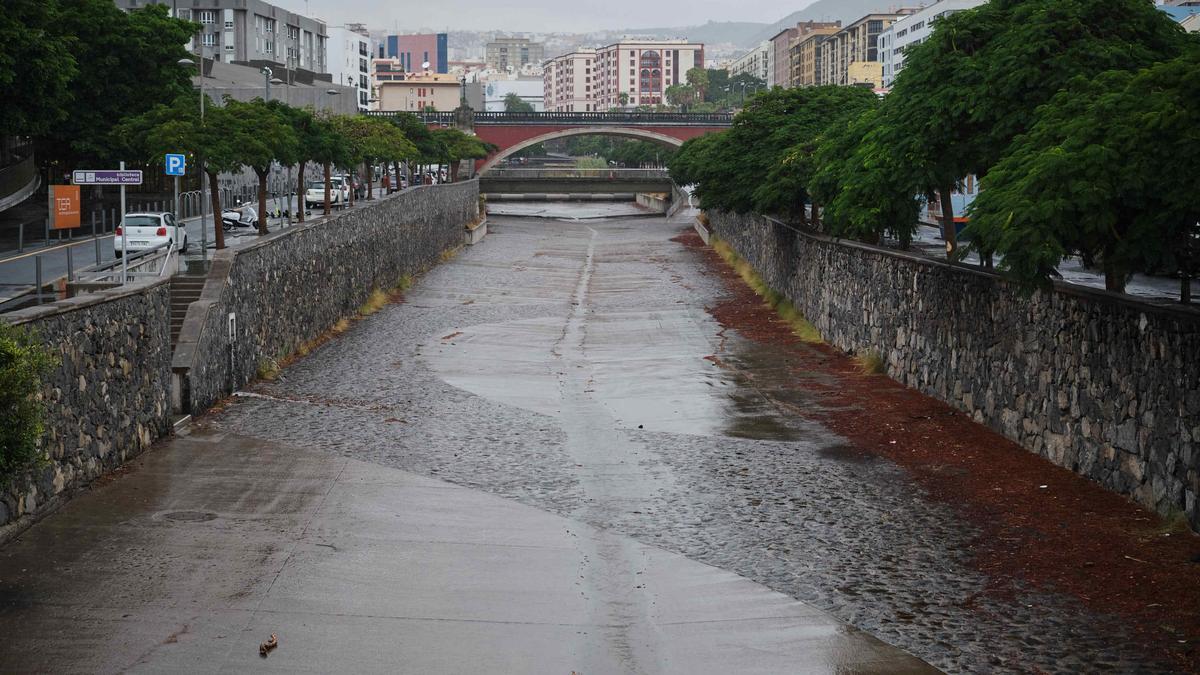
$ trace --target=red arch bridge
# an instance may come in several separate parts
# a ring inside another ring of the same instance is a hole
[[[648,141],[678,148],[684,141],[712,132],[724,130],[732,125],[733,115],[729,113],[663,113],[627,111],[623,112],[539,113],[479,112],[461,109],[453,112],[431,112],[413,113],[431,127],[456,127],[471,131],[482,140],[497,146],[498,150],[477,164],[478,171],[485,173],[506,157],[525,148],[546,141],[573,136],[592,135],[607,135]],[[386,117],[395,116],[395,112],[374,111],[365,114]]]

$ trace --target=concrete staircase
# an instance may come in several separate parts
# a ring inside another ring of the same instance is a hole
[[[206,277],[179,274],[172,277],[170,284],[170,330],[171,346],[175,346],[190,304],[198,300],[205,284]]]

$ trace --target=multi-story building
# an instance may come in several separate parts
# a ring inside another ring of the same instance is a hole
[[[936,22],[945,16],[985,4],[988,0],[942,0],[896,20],[878,36],[878,51],[882,69],[882,88],[890,88],[899,72],[903,69],[905,49],[922,42],[929,37]]]
[[[821,45],[841,29],[841,24],[840,22],[806,25],[789,47],[789,75],[788,84],[793,87],[806,86],[818,86],[824,84]]]
[[[543,65],[543,94],[545,110],[549,112],[586,112],[608,109],[596,107],[596,97],[593,88],[595,84],[593,70],[597,54],[595,49],[585,48],[546,61]]]
[[[372,40],[365,30],[360,32],[347,26],[332,26],[328,28],[327,57],[329,71],[335,83],[353,87],[357,90],[356,99],[359,110],[368,110],[371,96],[371,62],[373,58]]]
[[[823,42],[821,48],[822,84],[862,86],[873,88],[882,88],[882,65],[879,59],[878,37],[893,23],[902,17],[915,13],[915,9],[902,9],[890,14],[869,14],[843,28]]]
[[[488,112],[503,112],[506,108],[506,99],[510,94],[514,94],[524,102],[529,104],[536,113],[545,111],[544,100],[544,83],[542,79],[515,78],[517,79],[490,79],[483,84],[484,102],[483,109]]]
[[[526,38],[497,38],[486,44],[485,53],[485,61],[488,66],[502,72],[518,72],[530,64],[541,64],[544,60],[544,47],[542,43],[533,42]]]
[[[261,0],[192,0],[189,7],[177,7],[183,4],[159,1],[158,3],[176,7],[177,17],[199,23],[200,29],[189,50],[201,52],[204,57],[220,61],[270,66],[274,69],[292,70],[300,69],[318,73],[327,73],[327,28],[323,22],[279,8]],[[128,10],[149,4],[144,0],[116,0],[117,7]]]
[[[674,84],[686,84],[688,71],[697,67],[704,67],[704,45],[686,40],[626,40],[597,49],[593,81],[593,91],[596,103],[592,108],[603,110],[624,106],[659,105],[666,103],[666,90]]]
[[[397,59],[402,70],[409,72],[422,72],[427,70],[433,73],[444,74],[448,72],[448,35],[444,33],[432,34],[388,35],[379,45],[379,59]],[[428,63],[428,67],[423,66]]]
[[[772,65],[773,45],[771,41],[764,41],[753,49],[734,61],[728,69],[731,76],[746,74],[762,80],[767,83],[768,88],[774,76]]]
[[[378,110],[387,111],[405,111],[416,112],[431,109],[439,111],[452,111],[460,106],[462,91],[459,79],[453,75],[432,73],[410,74],[403,80],[386,80],[379,83],[377,88]]]

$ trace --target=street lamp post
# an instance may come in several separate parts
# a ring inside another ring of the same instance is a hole
[[[201,252],[202,260],[207,259],[207,232],[208,200],[206,194],[208,188],[206,168],[203,155],[197,157],[200,176],[200,228]],[[199,105],[201,126],[204,127],[205,113],[204,69],[203,46],[198,44],[199,55],[197,62],[187,58],[180,59],[177,64],[188,67],[196,64],[198,73],[200,98]],[[223,237],[221,232],[214,228],[217,241],[217,248],[223,248]]]

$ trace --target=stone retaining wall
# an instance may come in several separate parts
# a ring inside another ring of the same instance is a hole
[[[167,278],[89,294],[4,315],[4,321],[32,329],[59,360],[58,367],[46,377],[42,392],[46,406],[46,431],[42,442],[49,461],[0,489],[0,541],[34,516],[54,505],[62,494],[87,483],[143,451],[170,430],[170,363],[169,286]]]
[[[200,299],[189,307],[172,364],[175,381],[175,406],[185,412],[199,412],[255,377],[261,366],[291,354],[298,345],[317,337],[362,306],[374,288],[393,289],[403,276],[417,274],[437,262],[442,252],[463,244],[465,226],[478,216],[478,181],[411,188],[325,220],[281,231],[243,249],[218,251]]]
[[[1066,285],[1027,296],[996,275],[901,252],[800,232],[763,217],[708,213],[712,229],[755,267],[770,286],[789,298],[830,344],[852,353],[874,350],[885,357],[888,374],[906,385],[950,404],[1027,448],[1164,514],[1185,512],[1194,530],[1200,527],[1200,313],[1196,309],[1139,302],[1117,294]]]

